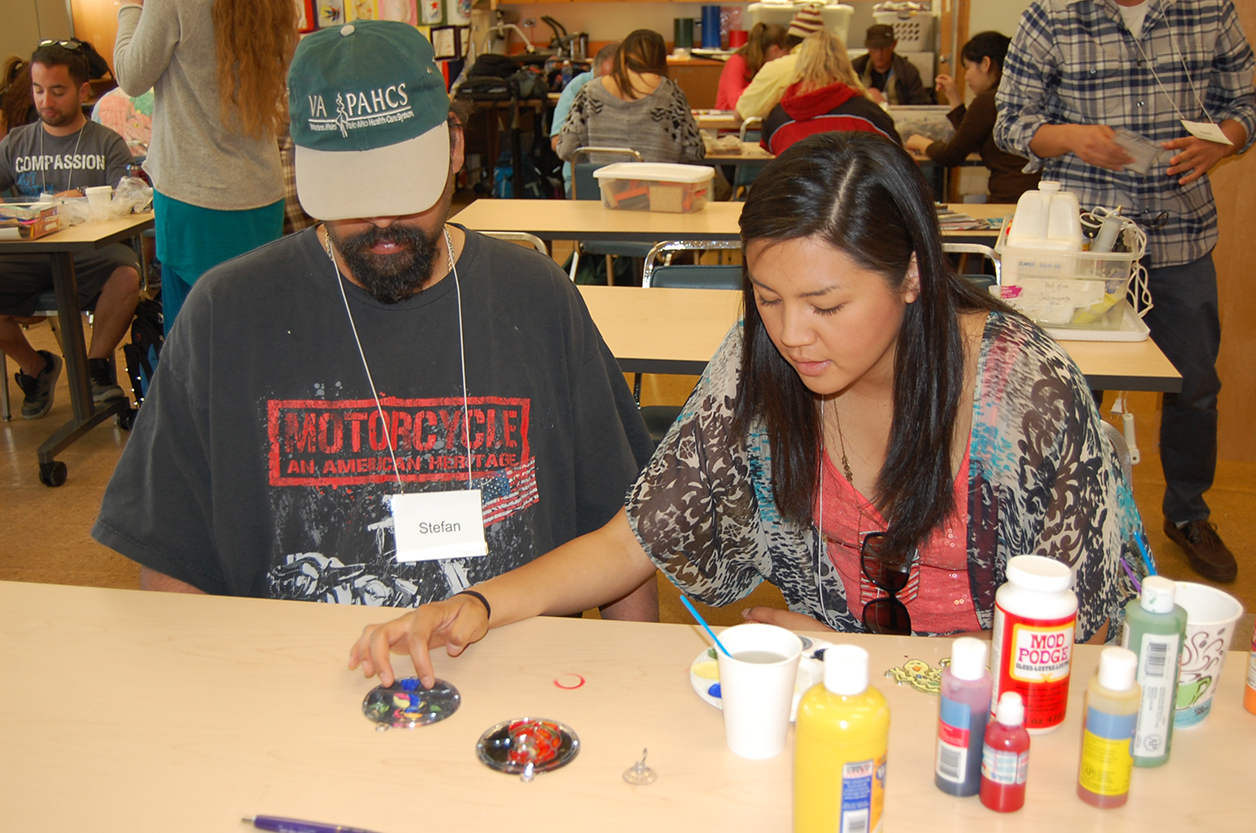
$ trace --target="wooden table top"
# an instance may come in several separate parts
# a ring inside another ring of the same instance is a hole
[[[43,585],[0,582],[0,797],[5,829],[16,831],[245,831],[240,818],[267,813],[390,832],[465,830],[547,831],[586,826],[608,831],[675,830],[788,831],[791,823],[792,736],[785,753],[763,762],[740,759],[726,749],[720,712],[702,701],[689,685],[688,667],[709,645],[696,626],[540,618],[496,630],[456,660],[434,652],[436,674],[461,690],[462,706],[449,720],[420,729],[376,732],[360,708],[373,684],[345,667],[348,648],[363,626],[387,618],[386,612],[364,607]],[[888,698],[892,714],[885,830],[955,831],[1168,830],[1250,831],[1253,807],[1249,780],[1256,767],[1256,718],[1240,706],[1246,654],[1230,653],[1208,724],[1175,733],[1172,759],[1162,768],[1133,771],[1130,803],[1117,810],[1095,810],[1075,797],[1082,694],[1097,665],[1097,647],[1076,646],[1067,720],[1058,731],[1032,739],[1026,807],[1015,815],[994,815],[975,798],[953,799],[934,788],[932,775],[937,699],[886,679],[884,672],[914,658],[938,667],[952,640],[847,635],[830,637],[869,650],[872,684]],[[483,731],[502,720],[536,715],[564,722],[578,734],[582,750],[570,765],[525,783],[479,764],[473,747]],[[620,777],[646,747],[659,780],[646,787],[629,786]],[[410,673],[409,660],[398,658],[398,673]]]
[[[581,285],[579,289],[600,332],[625,372],[700,374],[731,327],[741,315],[741,293],[727,290],[673,289]],[[1059,341],[1096,389],[1169,391],[1180,390],[1181,376],[1151,340],[1139,342],[1101,342]]]
[[[606,209],[599,200],[553,200],[479,199],[459,211],[452,219],[469,228],[482,231],[528,231],[544,239],[582,240],[607,239],[643,242],[666,240],[735,239],[739,237],[738,221],[744,202],[710,202],[702,210],[688,214]],[[1000,217],[1014,210],[1014,206],[957,204],[950,208],[977,218]],[[999,230],[944,232],[946,240],[972,239],[992,244]]]
[[[94,223],[82,223],[34,240],[0,240],[0,254],[47,254],[57,252],[68,252],[72,254],[85,254],[116,241],[129,238],[152,226],[154,215],[152,211],[130,214],[123,218]]]

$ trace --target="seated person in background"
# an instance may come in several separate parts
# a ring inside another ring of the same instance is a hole
[[[1144,534],[1129,484],[1106,438],[1085,378],[1056,342],[1031,322],[954,273],[946,262],[928,184],[905,151],[879,136],[861,132],[818,134],[800,142],[766,167],[740,216],[744,257],[744,320],[732,329],[663,442],[628,495],[626,508],[600,530],[476,588],[491,604],[491,616],[473,599],[458,598],[422,607],[386,624],[367,627],[350,652],[350,666],[392,681],[389,652],[409,653],[426,684],[432,683],[429,646],[445,645],[452,656],[492,628],[535,615],[568,613],[622,594],[661,568],[683,592],[711,606],[735,603],[765,579],[780,588],[791,611],[753,608],[747,618],[796,629],[934,635],[991,629],[995,596],[1010,557],[1036,553],[1070,565],[1078,598],[1077,639],[1117,639],[1124,605],[1136,592],[1121,565],[1145,572],[1132,538]],[[903,590],[893,596],[880,588],[892,573]]]
[[[877,133],[896,143],[900,141],[893,119],[878,105],[871,101],[853,70],[845,47],[837,37],[824,30],[804,39],[797,54],[797,67],[792,84],[787,88],[781,101],[763,122],[761,145],[777,156],[796,142],[815,133],[846,131],[867,131]]]
[[[946,167],[959,167],[970,153],[979,153],[990,174],[988,186],[989,201],[993,203],[1016,203],[1022,193],[1037,188],[1040,172],[1026,174],[1021,171],[1028,164],[1025,158],[1003,151],[996,146],[993,137],[996,114],[995,98],[1010,40],[1000,32],[988,31],[977,34],[964,45],[961,56],[965,69],[964,80],[975,96],[970,106],[965,107],[955,82],[949,75],[939,74],[936,80],[938,90],[944,93],[949,101],[959,103],[948,114],[948,119],[956,128],[954,136],[946,142],[932,140],[919,134],[910,136],[903,145],[909,150],[921,154]]]
[[[867,54],[854,59],[853,65],[863,84],[867,88],[872,99],[878,103],[897,105],[929,105],[934,103],[933,95],[924,87],[919,71],[908,59],[894,53],[897,42],[892,25],[876,24],[868,28],[865,39]]]
[[[653,447],[629,390],[575,288],[554,262],[538,253],[447,224],[455,173],[463,166],[464,140],[428,42],[414,27],[399,22],[358,20],[348,36],[339,27],[310,34],[297,48],[289,74],[291,130],[297,150],[297,190],[305,211],[324,222],[217,266],[196,283],[165,348],[146,403],[108,488],[92,535],[143,566],[141,582],[146,589],[395,606],[438,600],[528,561],[612,518]],[[338,99],[366,108],[374,94],[393,104],[400,121],[352,121],[346,138],[333,129]],[[658,616],[653,575],[632,599],[634,619]],[[432,560],[411,560],[426,542],[461,546],[457,556],[429,551]],[[460,511],[462,537],[451,541],[452,511]],[[442,522],[416,521],[415,513],[432,511]],[[399,530],[420,545],[397,545]],[[459,502],[451,509],[430,506],[433,500]],[[394,94],[405,83],[408,101]]]
[[[117,186],[133,159],[120,135],[85,118],[80,101],[88,94],[88,63],[81,50],[54,42],[38,47],[30,63],[33,99],[41,121],[15,128],[0,141],[0,192],[15,186],[18,195],[35,200],[42,192],[81,197],[86,186]],[[134,249],[122,242],[73,258],[80,302],[86,308],[95,300],[93,332],[87,355],[93,401],[98,404],[124,398],[111,358],[130,327],[138,301],[139,263]],[[0,349],[20,366],[15,378],[24,395],[22,418],[36,419],[46,415],[52,405],[56,381],[62,366],[61,358],[45,350],[34,351],[19,325],[31,316],[40,294],[54,289],[49,259],[44,255],[6,256],[0,264]]]
[[[766,117],[780,100],[785,90],[792,81],[796,68],[797,50],[802,41],[810,35],[824,30],[823,19],[815,6],[806,6],[796,13],[787,31],[788,53],[763,65],[753,79],[742,92],[735,105],[735,110],[742,120]]]
[[[657,32],[641,28],[629,34],[616,51],[612,73],[585,85],[576,96],[554,149],[562,160],[571,162],[577,149],[584,146],[633,148],[648,162],[683,163],[699,161],[705,157],[704,145],[684,93],[668,76],[666,44]],[[593,154],[589,162],[624,161]]]
[[[793,45],[785,28],[776,24],[756,23],[748,34],[746,43],[728,58],[721,72],[715,105],[716,109],[731,110],[735,108],[743,92],[764,65],[787,54]]]
[[[17,55],[12,55],[6,60],[0,72],[0,139],[10,131],[19,125],[38,122],[38,112],[32,100],[29,62]]]
[[[123,137],[133,155],[141,157],[145,156],[151,143],[154,94],[151,89],[138,96],[130,96],[118,86],[101,96],[93,107],[91,117],[93,121],[104,125]]]
[[[615,54],[620,42],[612,42],[602,47],[595,56],[590,71],[583,72],[573,77],[564,88],[554,109],[551,127],[551,148],[557,151],[561,130],[566,121],[575,97],[588,81],[608,75],[613,71]],[[573,170],[570,162],[564,162],[562,170],[565,192],[568,196],[572,196],[572,184]]]

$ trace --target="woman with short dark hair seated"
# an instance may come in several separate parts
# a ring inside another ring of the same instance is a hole
[[[735,604],[765,579],[780,589],[790,609],[752,608],[746,617],[795,629],[933,635],[989,630],[1008,558],[1035,553],[1069,565],[1078,599],[1077,639],[1116,639],[1135,577],[1146,572],[1134,540],[1144,534],[1128,481],[1106,438],[1085,378],[1057,343],[1034,324],[954,273],[945,257],[929,188],[909,154],[885,139],[862,131],[812,135],[767,166],[741,212],[744,320],[731,329],[681,413],[627,497],[626,508],[602,528],[474,588],[487,604],[468,594],[423,606],[384,625],[368,627],[350,652],[350,665],[392,682],[389,652],[409,653],[426,685],[433,681],[428,646],[445,645],[452,656],[494,627],[536,615],[578,612],[628,594],[660,569],[683,593],[712,606]]]
[[[907,149],[921,154],[946,167],[961,166],[969,154],[978,153],[990,173],[988,188],[991,203],[1016,203],[1023,192],[1036,189],[1041,173],[1022,173],[1027,159],[998,149],[992,136],[997,114],[995,100],[1010,39],[999,32],[987,31],[973,36],[961,50],[965,82],[975,95],[971,105],[965,106],[954,79],[947,74],[938,74],[936,81],[937,89],[947,96],[949,102],[959,102],[947,115],[955,130],[953,137],[947,141],[937,141],[918,134],[910,136],[904,144]]]
[[[577,149],[586,146],[632,148],[648,162],[693,162],[702,160],[705,155],[702,139],[685,95],[668,76],[666,44],[657,32],[642,29],[632,32],[624,39],[616,53],[612,73],[587,83],[577,94],[559,137],[556,152],[563,161],[571,161]],[[587,161],[598,162],[624,161],[618,158],[594,155]]]
[[[831,33],[823,30],[807,37],[799,47],[794,80],[786,90],[781,101],[763,121],[761,146],[778,155],[803,138],[821,132],[861,131],[876,133],[896,143],[901,142],[893,120],[881,107],[871,100],[853,68],[844,44]]]

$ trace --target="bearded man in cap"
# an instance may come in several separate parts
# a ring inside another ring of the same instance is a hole
[[[298,47],[288,76],[298,200],[320,224],[227,262],[197,281],[166,348],[147,400],[105,496],[93,536],[140,564],[145,589],[397,606],[443,599],[608,522],[653,448],[624,379],[574,287],[550,258],[447,223],[455,173],[463,166],[464,140],[427,40],[412,27],[396,22],[360,21],[309,35]],[[653,579],[603,612],[623,618],[658,618]]]
[[[934,103],[933,94],[924,87],[919,71],[910,61],[895,52],[897,41],[892,25],[876,24],[867,29],[865,39],[866,54],[853,60],[852,65],[872,98],[879,103],[897,105],[929,105]]]

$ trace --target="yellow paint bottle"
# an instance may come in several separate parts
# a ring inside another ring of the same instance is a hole
[[[878,833],[882,828],[890,709],[882,693],[868,686],[868,654],[864,649],[851,645],[838,645],[827,649],[824,658],[824,682],[809,689],[802,697],[797,711],[794,777],[794,833]]]

